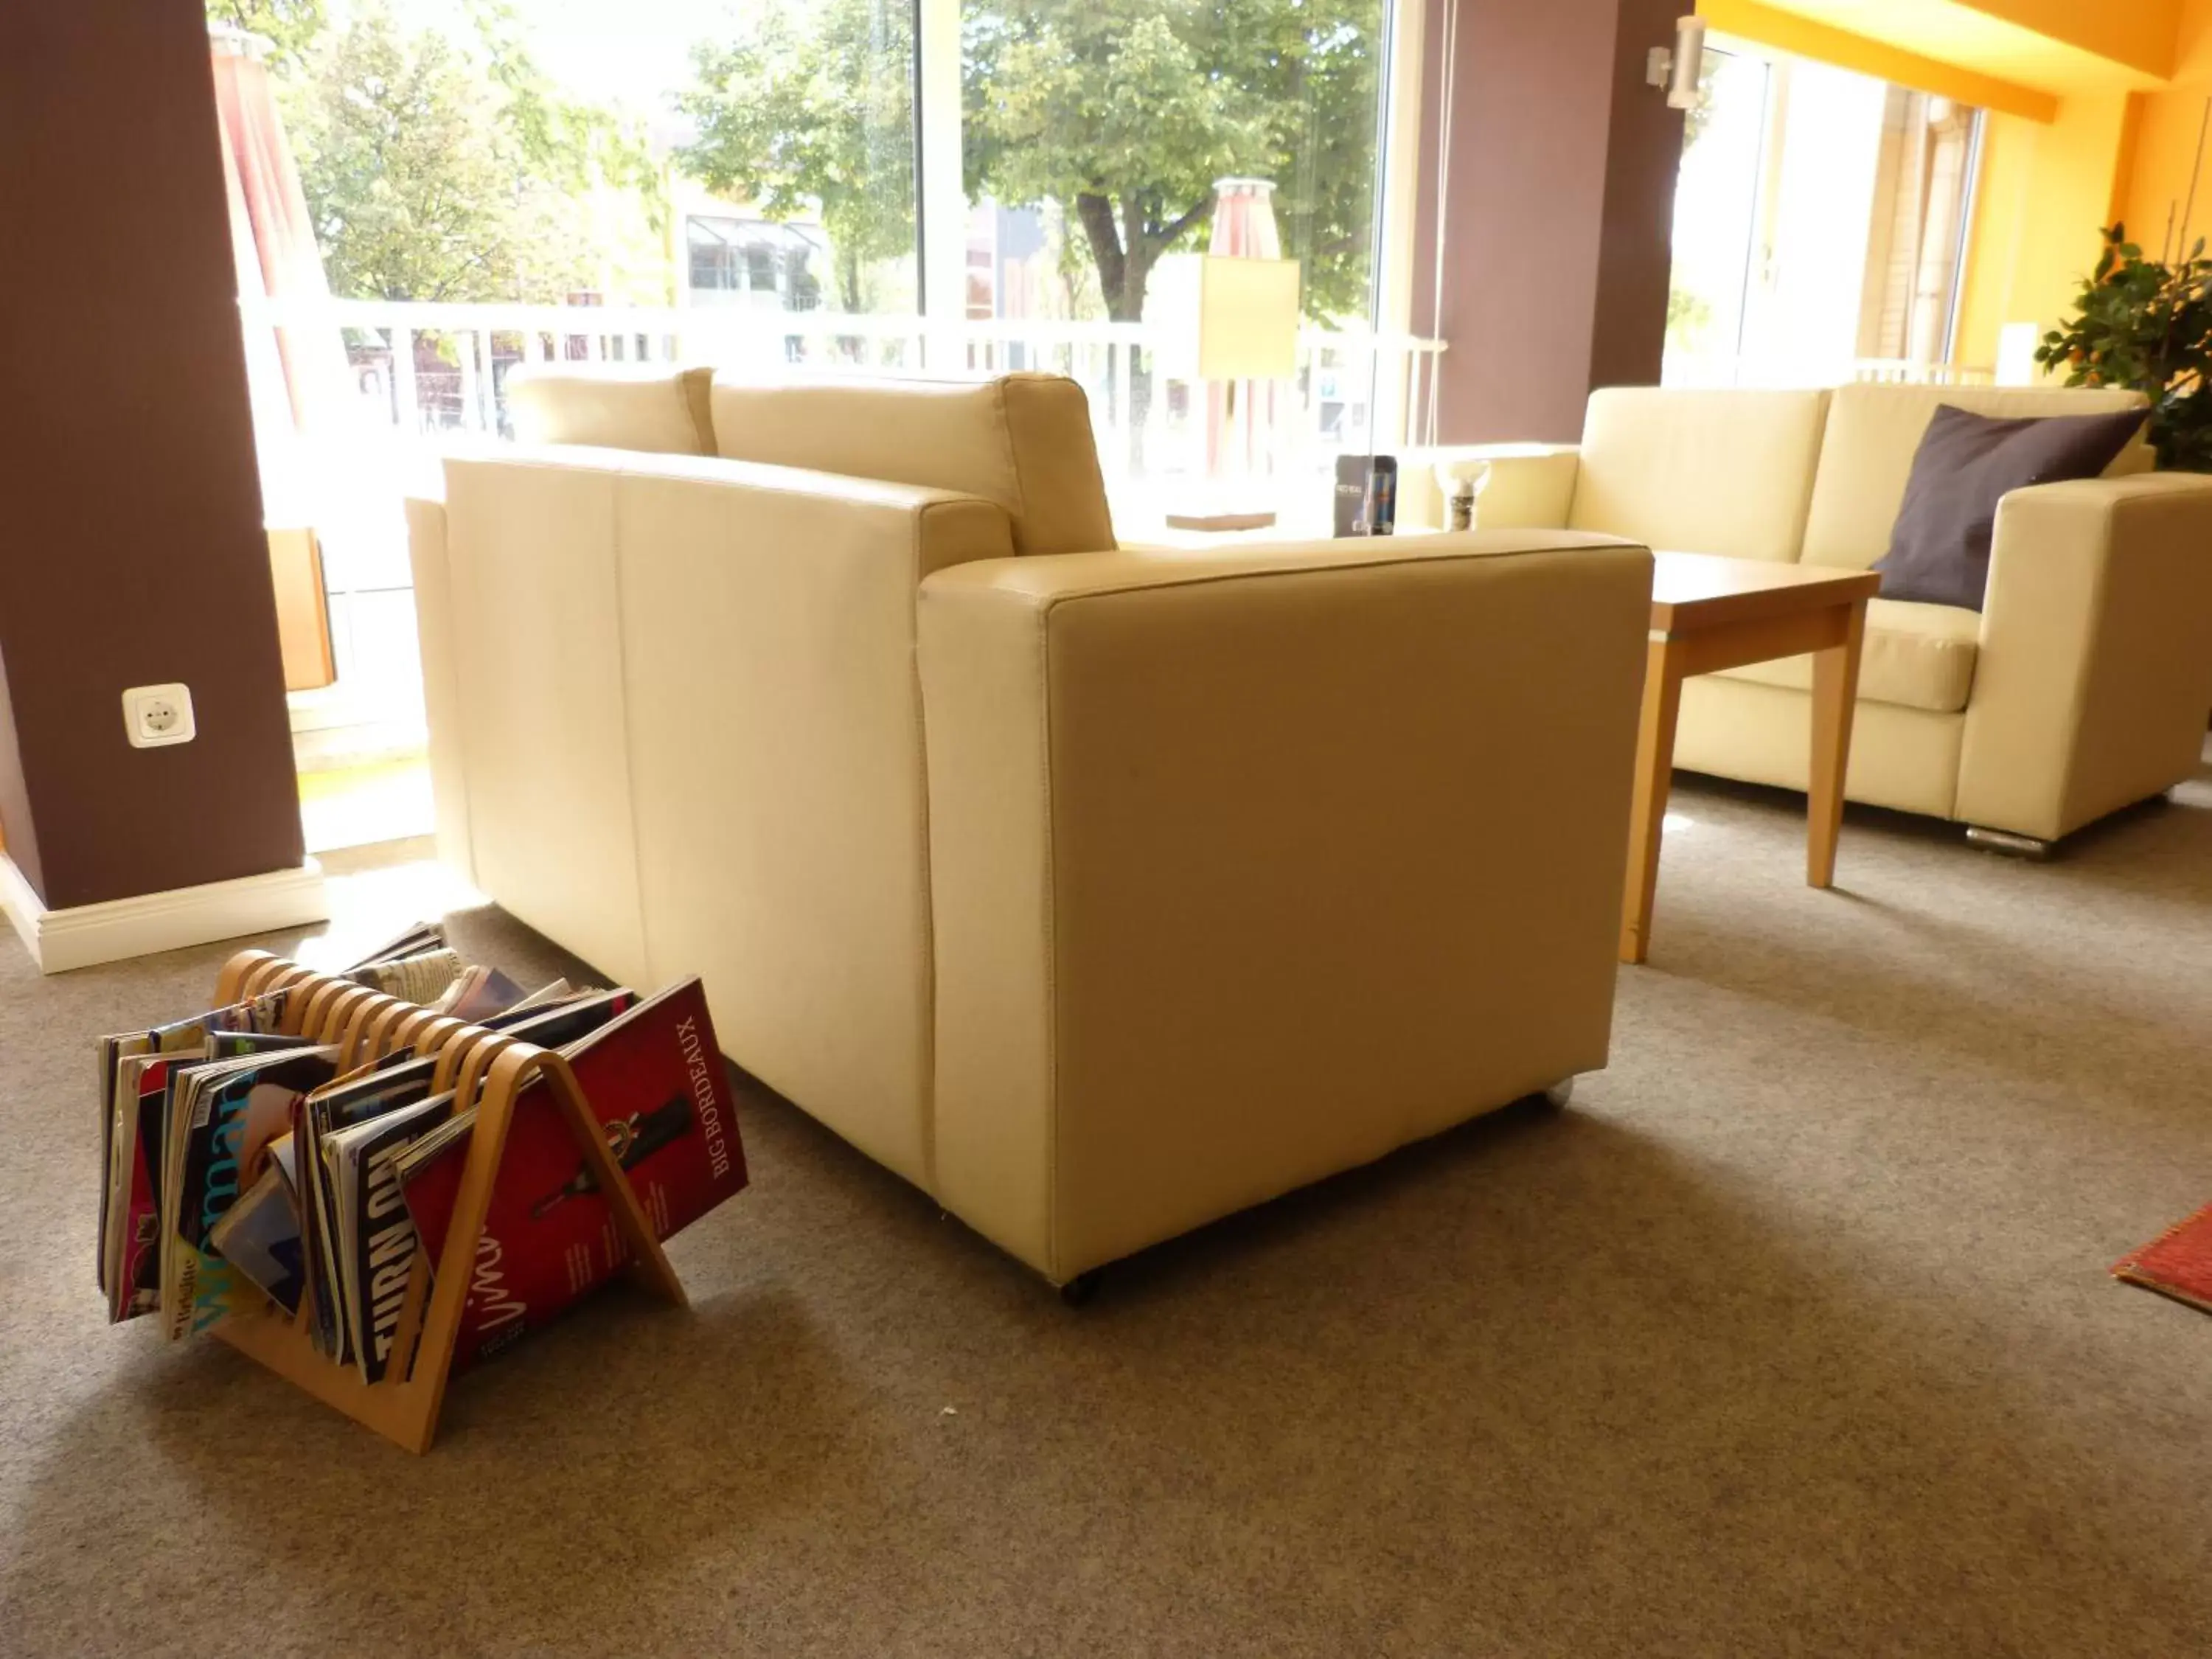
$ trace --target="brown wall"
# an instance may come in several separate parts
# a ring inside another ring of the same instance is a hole
[[[0,551],[0,659],[16,744],[0,743],[0,813],[10,854],[52,908],[295,866],[304,856],[250,419],[204,16],[200,0],[75,0],[19,11],[0,63],[0,215],[9,248],[0,271],[8,395],[0,400],[6,544]],[[191,686],[200,735],[191,744],[138,751],[126,744],[119,695],[126,686],[171,681]]]
[[[1513,439],[1567,441],[1579,436],[1588,392],[1598,385],[1656,383],[1664,334],[1674,187],[1683,120],[1643,78],[1648,48],[1670,43],[1681,0],[1429,0],[1421,204],[1417,218],[1414,325],[1451,343],[1439,366],[1439,438],[1449,444]],[[1439,198],[1437,112],[1442,108],[1447,7],[1457,11],[1449,165]],[[1440,283],[1436,252],[1439,222],[1443,245]]]
[[[1671,272],[1672,219],[1684,137],[1685,113],[1668,107],[1663,90],[1645,84],[1648,52],[1653,46],[1673,46],[1676,19],[1692,9],[1680,0],[1620,0],[1611,77],[1609,133],[1589,386],[1656,385],[1661,374]]]

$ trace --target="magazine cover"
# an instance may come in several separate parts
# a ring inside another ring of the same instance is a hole
[[[179,1084],[170,1120],[163,1203],[166,1218],[161,1303],[170,1340],[213,1328],[237,1310],[258,1300],[258,1293],[214,1250],[207,1237],[213,1225],[261,1172],[269,1144],[291,1128],[292,1105],[307,1092],[331,1080],[336,1070],[336,1048],[325,1047],[191,1068]]]
[[[344,1237],[333,1196],[326,1141],[349,1126],[417,1102],[428,1095],[438,1064],[434,1058],[413,1058],[310,1093],[298,1109],[294,1168],[303,1188],[294,1218],[301,1228],[302,1267],[313,1287],[315,1331],[319,1346],[336,1358],[349,1358],[353,1345],[340,1290]]]
[[[325,1152],[325,1139],[335,1132],[414,1103],[425,1095],[435,1068],[434,1060],[407,1060],[387,1069],[309,1095],[301,1113],[298,1173],[306,1185],[300,1206],[305,1269],[311,1283],[315,1337],[324,1352],[347,1362],[358,1358],[359,1331],[349,1320],[349,1304],[343,1295],[345,1259],[354,1240],[337,1212],[337,1194],[343,1188]],[[582,1038],[635,1005],[635,994],[619,989],[494,1017],[486,1024],[543,1046],[555,1047]],[[411,1222],[394,1249],[410,1264],[415,1247]]]
[[[115,1152],[119,1167],[112,1172],[103,1205],[109,1212],[105,1273],[112,1323],[154,1312],[159,1304],[164,1145],[171,1091],[180,1075],[199,1063],[304,1046],[305,1039],[245,1031],[217,1031],[189,1048],[125,1056],[118,1062]]]
[[[274,1033],[287,1006],[287,993],[280,991],[149,1030],[101,1036],[94,1041],[97,1068],[101,1189],[95,1267],[100,1288],[109,1294],[112,1308],[118,1297],[114,1283],[118,1253],[113,1206],[131,1179],[127,1154],[124,1147],[128,1091],[118,1091],[122,1066],[129,1059],[150,1054],[199,1054],[210,1034],[220,1031]]]
[[[568,1054],[574,1074],[659,1237],[665,1239],[743,1188],[747,1176],[732,1097],[700,982],[693,978],[641,1004]],[[544,1324],[625,1266],[629,1251],[559,1105],[542,1082],[531,1085],[517,1100],[477,1255],[453,1360],[457,1372]],[[399,1160],[406,1204],[434,1264],[440,1260],[460,1183],[469,1139],[464,1116],[448,1132],[420,1142]]]
[[[306,1283],[300,1226],[273,1146],[269,1163],[250,1189],[211,1227],[209,1238],[214,1250],[279,1305],[287,1315],[296,1315]]]
[[[380,1380],[388,1368],[417,1248],[415,1229],[403,1200],[396,1161],[406,1147],[452,1109],[451,1092],[421,1101],[338,1133],[332,1144],[341,1215],[338,1235],[349,1242],[343,1268],[346,1321],[363,1380],[372,1383]]]

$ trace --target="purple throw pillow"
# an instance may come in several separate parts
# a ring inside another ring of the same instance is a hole
[[[1996,510],[2004,495],[2028,485],[2100,476],[2136,434],[2148,417],[2143,408],[2078,416],[1990,418],[1946,404],[1937,407],[1917,451],[1888,551],[1873,568],[1882,575],[1881,597],[1981,609],[1984,603]]]

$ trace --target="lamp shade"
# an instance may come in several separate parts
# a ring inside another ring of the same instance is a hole
[[[1208,255],[1201,260],[1198,373],[1202,379],[1221,380],[1285,379],[1296,374],[1301,271],[1298,260]]]

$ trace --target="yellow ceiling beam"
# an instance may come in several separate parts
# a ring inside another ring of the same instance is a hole
[[[2059,100],[2054,94],[1933,58],[1753,0],[1698,0],[1697,13],[1711,27],[1761,45],[1978,107],[1998,111],[2047,125],[2057,119]]]
[[[2184,0],[1956,0],[1966,8],[2159,79],[2170,79],[2175,71],[2182,31]]]

